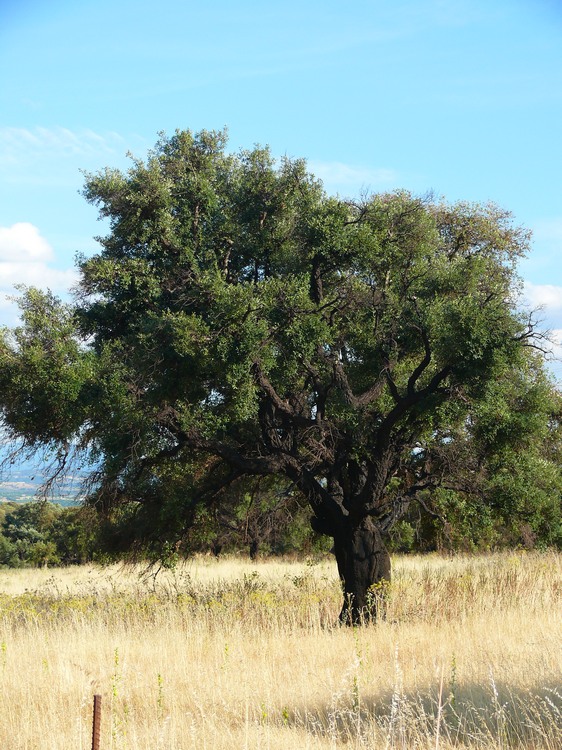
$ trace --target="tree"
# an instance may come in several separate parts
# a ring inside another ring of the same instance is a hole
[[[47,565],[64,565],[81,563],[92,560],[100,541],[98,537],[99,526],[94,523],[92,508],[83,507],[63,507],[52,502],[34,501],[22,504],[8,503],[0,509],[0,566],[13,567]]]
[[[99,254],[79,260],[80,280],[76,300],[70,307],[34,290],[23,297],[23,326],[5,334],[0,349],[0,381],[4,423],[12,437],[51,452],[59,466],[68,465],[70,453],[86,452],[91,461],[89,499],[105,510],[131,503],[140,519],[136,532],[171,546],[195,521],[230,486],[245,476],[282,476],[306,498],[312,510],[313,529],[332,538],[344,595],[341,621],[356,622],[373,615],[372,588],[390,577],[390,561],[383,539],[410,502],[436,483],[435,464],[455,433],[468,425],[493,384],[541,366],[533,355],[534,326],[517,312],[515,265],[528,246],[528,233],[513,225],[509,214],[492,205],[451,204],[402,192],[373,196],[356,203],[328,196],[300,159],[275,161],[264,147],[229,155],[224,134],[179,132],[161,139],[145,161],[135,160],[127,173],[110,169],[86,176],[84,195],[110,224]]]
[[[35,566],[60,563],[56,545],[50,538],[50,529],[62,511],[61,507],[46,503],[26,503],[16,507],[11,511],[7,513],[2,524],[2,535],[5,541],[0,559],[2,563],[12,567],[25,564]]]

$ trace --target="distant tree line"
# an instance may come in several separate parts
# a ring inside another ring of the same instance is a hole
[[[21,567],[55,566],[85,563],[94,559],[98,542],[91,523],[91,510],[80,507],[63,507],[54,503],[34,501],[25,503],[7,502],[0,505],[0,567],[16,568]]]
[[[475,488],[470,498],[457,490],[439,488],[426,498],[411,506],[390,531],[389,549],[394,552],[482,552],[507,548],[535,549],[562,548],[562,513],[560,507],[560,477],[543,476],[544,492],[536,488],[521,494],[517,472],[512,468],[499,479],[494,477],[480,498]],[[310,525],[310,510],[297,493],[273,481],[260,478],[251,482],[242,482],[212,507],[202,508],[199,517],[187,528],[183,537],[167,544],[161,540],[158,559],[170,565],[194,553],[222,554],[241,553],[255,559],[259,556],[322,556],[332,551],[329,538],[314,532]],[[49,567],[121,560],[150,560],[150,551],[134,542],[146,536],[146,520],[141,508],[128,505],[100,521],[100,513],[88,506],[64,507],[46,500],[25,503],[8,502],[0,504],[0,568]],[[160,532],[174,519],[166,518]]]

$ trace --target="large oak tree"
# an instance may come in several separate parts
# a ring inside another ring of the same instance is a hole
[[[345,595],[341,618],[352,623],[372,614],[372,590],[391,575],[384,537],[412,498],[436,484],[436,467],[455,431],[464,431],[492,385],[533,369],[533,326],[517,312],[515,265],[528,246],[528,235],[497,207],[447,203],[402,192],[373,196],[356,203],[328,196],[299,159],[276,162],[266,148],[228,154],[224,133],[180,132],[161,139],[145,161],[135,160],[127,172],[110,169],[86,176],[85,195],[110,225],[98,255],[79,259],[80,281],[75,301],[70,307],[32,289],[23,299],[24,325],[4,335],[0,358],[3,418],[10,434],[25,446],[53,448],[60,469],[72,451],[84,450],[93,462],[88,494],[103,508],[134,502],[155,525],[167,516],[185,529],[194,522],[199,503],[212,504],[228,486],[244,477],[276,475],[289,481],[311,504],[313,529],[331,536]]]

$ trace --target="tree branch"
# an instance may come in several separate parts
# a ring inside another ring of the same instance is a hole
[[[296,426],[309,427],[315,423],[312,420],[301,413],[297,412],[290,402],[280,397],[272,384],[263,371],[259,362],[255,361],[252,366],[252,372],[257,385],[260,387],[263,393],[269,400],[276,410],[290,418]]]
[[[420,326],[415,328],[419,331],[424,347],[424,356],[422,360],[414,370],[408,380],[407,389],[410,395],[414,394],[415,390],[415,385],[425,370],[429,365],[431,361],[431,351],[429,341],[425,330]]]

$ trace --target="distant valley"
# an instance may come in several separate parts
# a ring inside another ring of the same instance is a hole
[[[11,502],[26,503],[42,497],[40,491],[45,479],[42,468],[34,462],[24,461],[13,466],[5,466],[0,472],[0,502]],[[50,501],[65,506],[74,505],[80,502],[79,492],[80,488],[80,477],[68,476],[54,487],[47,493],[46,498]]]

